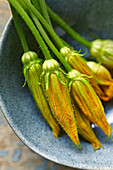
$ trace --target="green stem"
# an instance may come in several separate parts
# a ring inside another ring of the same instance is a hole
[[[37,10],[41,13],[40,7],[38,3],[38,0],[32,0],[33,5],[35,6]],[[74,50],[73,47],[72,47],[61,38],[60,39],[64,46],[66,46],[72,50]],[[46,8],[47,10],[47,5]],[[49,23],[47,20],[46,21]],[[52,23],[50,24],[52,25]],[[47,12],[48,14],[48,11]],[[51,22],[51,21],[50,20],[50,22]],[[53,28],[54,27],[52,27],[52,28]]]
[[[11,5],[13,6],[23,19],[26,23],[34,36],[36,39],[36,40],[41,48],[42,51],[45,57],[45,59],[51,59],[51,56],[49,52],[47,47],[44,42],[38,31],[30,18],[24,10],[16,0],[8,0]]]
[[[45,1],[46,0],[38,0],[39,2],[42,14],[45,19],[50,26],[52,28],[53,28],[51,22],[50,18],[48,14],[47,7]]]
[[[41,13],[40,5],[39,4],[38,0],[31,0],[31,1],[37,10]]]
[[[56,34],[52,28],[51,28],[47,22],[43,17],[31,3],[26,0],[24,0],[25,3],[29,10],[33,11],[32,12],[38,19],[46,29],[52,38],[53,39],[54,39],[59,49],[60,47],[60,50],[63,46],[64,48],[64,46],[60,39]]]
[[[30,14],[31,13],[32,18],[34,21],[38,29],[46,42],[50,48],[56,56],[61,62],[64,66],[66,69],[66,70],[71,71],[72,69],[65,59],[64,59],[54,45],[51,41],[48,36],[44,30],[42,26],[36,17],[32,12],[31,10]],[[33,0],[36,1],[34,3],[35,7],[38,6],[38,1]],[[43,0],[39,0],[40,2],[41,3],[42,1]],[[65,41],[65,43],[67,47],[67,43]],[[63,43],[64,45],[64,42],[62,39]],[[46,4],[42,4],[45,5],[46,5]],[[46,19],[48,22],[47,18]],[[43,2],[45,3],[45,1]],[[41,4],[39,5],[41,6]],[[39,9],[38,7],[37,9]],[[48,11],[47,12],[48,14]],[[72,47],[71,48],[72,50]]]
[[[48,36],[44,30],[42,26],[36,17],[31,11],[30,14],[31,12],[31,16],[35,23],[42,36],[50,48],[56,56],[61,62],[67,70],[67,71],[71,71],[73,69],[71,67],[67,62],[62,56],[51,41]]]
[[[62,28],[73,38],[80,43],[88,48],[92,47],[91,46],[91,42],[87,40],[81,36],[76,32],[65,22],[51,9],[49,9],[51,8],[47,6],[48,11],[50,16],[52,20],[56,23]]]
[[[48,13],[47,6],[45,0],[39,0],[37,1],[38,0],[35,0],[36,2],[35,6],[37,6],[38,1],[39,1],[40,5],[42,12],[43,16],[51,27],[53,30],[53,27]],[[61,42],[65,45],[63,46],[67,46],[69,48],[74,50],[72,47],[61,38],[60,37]],[[39,8],[36,9],[39,11]]]
[[[26,39],[25,38],[23,31],[20,24],[18,15],[15,9],[11,6],[10,5],[12,13],[15,26],[21,41],[23,48],[25,52],[29,51],[29,50]]]

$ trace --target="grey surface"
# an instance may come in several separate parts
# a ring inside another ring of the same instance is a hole
[[[77,150],[74,146],[71,141],[66,134],[62,137],[57,140],[54,137],[51,130],[41,115],[37,108],[27,87],[22,88],[23,83],[24,81],[22,73],[22,65],[20,60],[22,53],[22,48],[18,37],[12,21],[10,21],[6,29],[0,45],[0,95],[1,93],[0,103],[3,111],[8,121],[13,129],[23,142],[33,150],[39,154],[55,162],[72,167],[88,169],[99,168],[106,169],[113,168],[113,142],[98,128],[96,126],[94,130],[98,138],[104,147],[105,148],[94,152],[91,145],[81,139],[82,150]],[[73,27],[90,40],[94,39],[89,36],[86,30],[86,26],[92,30],[96,34],[103,38],[112,38],[113,34],[112,32],[113,28],[112,15],[113,1],[105,1],[81,0],[72,0],[68,1],[68,0],[63,1],[63,0],[52,1],[48,0],[48,3],[56,9],[61,15],[63,14],[64,19],[73,25]],[[113,100],[105,104],[105,110],[107,117],[108,121],[113,129]],[[28,39],[31,49],[37,50],[38,49],[28,29],[22,24],[24,28],[26,35],[30,35]],[[78,50],[81,46],[73,40],[66,35],[64,33],[62,36],[72,45]],[[87,50],[84,47],[82,51]],[[105,9],[109,6],[109,10]]]

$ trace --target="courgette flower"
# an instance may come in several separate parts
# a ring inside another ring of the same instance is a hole
[[[113,41],[108,39],[109,40],[102,40],[98,39],[94,41],[93,41],[90,49],[90,53],[97,61],[102,63],[104,65],[109,68],[113,68]]]
[[[100,100],[96,94],[94,90],[87,80],[86,81],[84,77],[83,79],[82,73],[81,75],[78,71],[75,70],[72,70],[72,71],[68,73],[68,78],[70,78],[71,79],[69,87],[70,87],[70,92],[72,97],[78,106],[82,111],[85,116],[93,123],[100,127],[105,133],[106,134],[110,137],[111,137],[112,129],[110,125],[108,124],[104,111],[102,104]]]
[[[78,131],[81,136],[86,140],[91,143],[94,150],[97,150],[101,148],[102,146],[101,144],[94,133],[93,129],[91,127],[91,121],[86,117],[75,103],[76,102],[73,102],[73,106],[76,119],[77,123]]]
[[[52,129],[53,133],[57,139],[60,134],[60,127],[55,119],[52,114],[50,110],[50,108],[47,102],[46,98],[42,89],[39,83],[40,79],[40,76],[42,72],[42,60],[38,58],[37,54],[34,52],[30,51],[25,53],[24,54],[22,57],[22,62],[24,66],[23,71],[25,78],[25,83],[27,82],[29,88],[36,103],[40,111],[45,119],[48,123],[49,125]]]
[[[44,64],[43,64],[42,83],[42,87],[45,93],[47,98],[53,114],[58,122],[68,135],[74,144],[79,148],[81,147],[79,141],[77,128],[76,121],[71,101],[67,84],[68,84],[68,79],[63,75],[62,70],[61,70],[57,61],[53,59],[49,59],[51,60],[45,60]]]
[[[87,62],[87,64],[90,68],[92,71],[94,75],[98,85],[99,85],[105,96],[105,99],[103,99],[107,101],[110,100],[113,96],[113,80],[111,75],[108,69],[104,67],[105,66],[99,64],[95,62],[89,61],[91,62]]]
[[[91,70],[88,66],[86,61],[82,56],[85,54],[78,54],[80,53],[73,50],[71,50],[67,47],[63,47],[60,51],[60,53],[61,53],[64,58],[65,56],[65,58],[72,68],[78,71],[82,74],[85,74],[91,78],[88,78],[90,83],[101,100],[102,98],[103,100],[104,94],[100,88],[97,84],[94,76],[93,75],[93,74]]]

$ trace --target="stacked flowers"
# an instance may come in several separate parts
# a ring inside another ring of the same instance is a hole
[[[61,128],[65,131],[75,145],[80,149],[81,147],[80,143],[79,136],[80,135],[85,139],[91,143],[94,149],[98,149],[102,147],[101,143],[99,141],[95,135],[91,126],[91,123],[93,123],[100,127],[108,137],[111,137],[112,129],[107,121],[102,104],[100,100],[107,101],[113,97],[112,93],[113,91],[113,81],[110,74],[108,70],[102,66],[95,63],[89,62],[82,58],[82,55],[71,47],[65,42],[58,37],[54,31],[49,17],[48,12],[55,14],[51,10],[46,4],[44,0],[31,1],[25,0],[8,0],[11,6],[13,16],[15,24],[23,46],[25,52],[22,57],[23,68],[23,72],[25,77],[25,85],[27,81],[28,86],[37,105],[40,111],[48,123],[52,130],[55,137],[58,138],[61,134]],[[42,61],[35,52],[29,50],[26,39],[21,28],[18,17],[18,12],[30,29],[42,51],[44,59]],[[83,43],[92,50],[93,43],[89,42],[81,37]],[[60,61],[67,71],[61,68],[59,64],[55,59],[55,57]],[[99,78],[102,73],[101,79]]]

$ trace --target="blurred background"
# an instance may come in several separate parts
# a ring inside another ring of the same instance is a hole
[[[0,106],[0,170],[72,170],[72,168],[65,167],[52,162],[47,160],[44,158],[38,155],[32,151],[26,146],[22,143],[14,133],[8,124],[4,117]],[[2,37],[3,31],[11,15],[11,14],[7,0],[0,0],[0,38]]]

